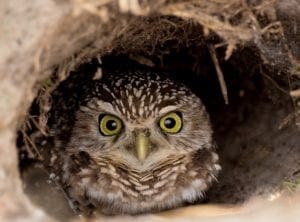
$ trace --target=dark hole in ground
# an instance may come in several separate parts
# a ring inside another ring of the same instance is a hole
[[[297,178],[293,175],[300,169],[300,134],[298,129],[291,124],[281,129],[282,124],[287,116],[294,112],[294,108],[291,98],[283,90],[287,92],[289,87],[285,78],[276,76],[274,81],[272,73],[266,70],[253,48],[246,47],[235,52],[228,61],[222,60],[222,49],[218,50],[221,67],[223,71],[229,94],[229,105],[225,105],[221,92],[215,69],[207,54],[203,53],[204,57],[200,59],[199,67],[187,74],[188,67],[182,67],[181,72],[175,72],[175,76],[191,88],[195,93],[199,95],[206,106],[211,117],[218,146],[221,163],[223,169],[218,178],[218,182],[206,193],[204,202],[215,203],[227,203],[234,204],[244,202],[255,196],[263,196],[268,198],[275,193],[281,190],[285,181],[292,181]],[[183,61],[187,56],[181,54],[181,59],[174,59]],[[172,70],[172,62],[166,66]]]
[[[248,48],[238,51],[227,61],[222,60],[224,52],[222,48],[217,50],[227,86],[229,95],[229,105],[225,105],[216,75],[215,70],[205,46],[181,51],[164,57],[160,64],[156,64],[158,68],[171,73],[174,78],[190,87],[202,100],[206,106],[213,124],[223,170],[218,177],[218,181],[207,193],[204,200],[199,202],[214,203],[239,203],[245,201],[254,196],[263,195],[268,196],[280,189],[283,181],[295,178],[300,168],[300,152],[299,148],[300,140],[299,131],[291,125],[279,130],[279,127],[283,121],[293,110],[293,105],[288,95],[276,89],[275,83],[265,78],[259,67],[261,63],[258,58],[254,56],[255,50]],[[50,214],[60,218],[70,217],[72,214],[68,208],[61,192],[53,185],[47,186],[48,176],[41,172],[33,173],[31,169],[24,173],[26,191],[35,203],[44,207]],[[121,64],[127,63],[126,56],[115,57],[109,56],[103,59],[104,63]],[[93,75],[97,69],[93,63],[94,59],[92,63],[81,66],[80,70],[85,72],[89,75]],[[85,78],[78,77],[74,71],[66,81],[72,80],[81,81]],[[33,103],[32,112],[38,116],[37,105]],[[25,161],[21,161],[21,169],[30,163],[27,158]],[[52,208],[57,205],[58,200],[63,203],[60,207]],[[202,50],[200,56],[196,55],[197,49]],[[21,146],[21,141],[17,144]],[[286,88],[283,84],[281,87]]]

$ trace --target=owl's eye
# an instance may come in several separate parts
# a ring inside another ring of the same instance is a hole
[[[181,113],[175,112],[171,112],[163,116],[159,121],[159,125],[161,129],[165,132],[172,134],[174,134],[179,133],[182,127],[182,118],[180,114]]]
[[[117,134],[121,131],[122,127],[122,123],[120,119],[118,117],[108,114],[104,114],[99,116],[99,129],[101,134],[105,136],[112,136]]]

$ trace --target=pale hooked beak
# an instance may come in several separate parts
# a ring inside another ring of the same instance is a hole
[[[135,147],[136,151],[137,158],[142,162],[146,159],[147,155],[148,155],[149,143],[148,139],[143,132],[139,132],[137,135]]]

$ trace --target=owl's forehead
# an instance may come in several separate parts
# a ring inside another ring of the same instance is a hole
[[[106,79],[99,84],[98,94],[97,98],[107,103],[111,104],[112,108],[123,116],[128,120],[134,121],[136,120],[147,119],[151,117],[157,117],[163,112],[177,109],[186,104],[190,99],[189,97],[191,93],[185,86],[179,84],[168,78],[162,77],[155,73],[145,72],[139,72],[138,71],[128,74],[116,74]]]

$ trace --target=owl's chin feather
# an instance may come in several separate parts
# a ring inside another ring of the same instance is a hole
[[[68,194],[79,203],[79,209],[81,213],[88,214],[91,212],[98,212],[106,214],[135,214],[159,211],[180,206],[187,202],[193,202],[203,197],[204,193],[212,183],[220,168],[216,154],[208,149],[204,149],[198,151],[189,153],[189,155],[181,156],[172,158],[168,158],[149,170],[140,172],[121,163],[114,162],[109,159],[103,159],[100,163],[98,158],[96,163],[91,159],[89,166],[71,175],[67,170],[68,176],[63,178],[69,178],[64,183],[69,184]],[[65,169],[73,164],[67,162]],[[195,157],[200,156],[196,160],[200,158],[201,162],[195,161]],[[78,186],[71,186],[74,182]]]
[[[151,200],[143,200],[139,197],[128,202],[124,200],[122,194],[119,192],[113,193],[115,192],[103,193],[98,190],[94,190],[94,188],[89,187],[85,187],[86,193],[88,197],[93,204],[97,206],[94,213],[98,213],[111,215],[122,214],[136,214],[154,212],[170,209],[182,206],[184,203],[189,202],[191,203],[202,198],[207,187],[206,183],[204,183],[199,186],[196,186],[192,183],[194,182],[198,183],[199,179],[195,179],[190,185],[185,187],[178,190],[172,191],[175,193],[161,194],[165,197],[157,198],[151,198]],[[160,194],[156,195],[159,196]],[[160,201],[157,200],[160,199]]]

